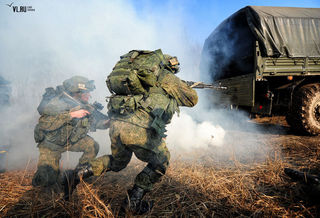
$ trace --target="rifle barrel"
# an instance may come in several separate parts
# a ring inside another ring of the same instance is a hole
[[[208,89],[221,90],[225,90],[228,88],[226,87],[220,86],[216,86],[212,84],[206,84],[202,82],[187,81],[183,81],[186,82],[191,88],[204,89]]]

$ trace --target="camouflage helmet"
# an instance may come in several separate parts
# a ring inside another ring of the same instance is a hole
[[[180,69],[179,64],[180,66],[180,64],[176,56],[171,56],[167,54],[164,54],[164,56],[168,63],[169,68],[173,71],[174,74],[178,73]]]
[[[92,91],[95,89],[94,80],[88,80],[87,78],[80,76],[74,76],[69,79],[68,79],[63,82],[63,86],[67,92],[68,91],[69,93],[88,92]]]

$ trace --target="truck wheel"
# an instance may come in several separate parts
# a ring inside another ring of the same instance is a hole
[[[294,96],[292,103],[292,112],[287,117],[288,124],[295,130],[300,131],[298,132],[305,133],[311,135],[316,135],[320,134],[320,84],[314,83],[315,84],[310,84],[303,86],[297,90]]]

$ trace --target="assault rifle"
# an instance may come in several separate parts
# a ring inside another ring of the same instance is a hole
[[[186,81],[183,80],[183,82],[188,83],[186,84],[192,88],[203,89],[223,90],[225,90],[228,88],[226,87],[220,86],[216,86],[212,84],[206,84],[202,82]]]
[[[288,168],[285,168],[284,170],[285,174],[289,176],[292,180],[300,182],[307,185],[312,185],[316,186],[320,185],[320,177],[308,174],[309,173],[302,172]]]
[[[90,104],[84,104],[73,97],[64,91],[62,91],[63,96],[65,97],[72,102],[76,106],[71,110],[78,110],[83,109],[89,111],[95,123],[102,120],[109,120],[109,117],[101,112],[100,111],[104,108],[102,104],[95,101],[92,105]],[[91,127],[91,131],[95,131],[96,130],[95,125]],[[105,125],[107,126],[110,124],[107,121]]]

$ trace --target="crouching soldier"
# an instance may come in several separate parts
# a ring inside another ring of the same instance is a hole
[[[35,128],[34,135],[40,152],[37,170],[32,181],[33,186],[49,186],[57,183],[59,176],[59,163],[62,153],[66,151],[83,152],[79,160],[78,167],[86,163],[95,158],[99,150],[99,145],[94,139],[87,135],[89,131],[95,131],[96,128],[100,129],[104,129],[108,128],[108,117],[97,110],[97,108],[102,110],[101,105],[96,104],[92,105],[87,102],[91,96],[89,93],[95,89],[93,81],[81,76],[75,76],[64,81],[62,85],[56,87],[56,89],[52,88],[47,88],[42,100],[38,108],[40,115],[39,121]]]
[[[128,192],[128,197],[124,199],[122,206],[122,211],[129,211],[134,214],[143,214],[151,210],[152,206],[152,202],[143,201],[143,198],[147,192],[151,191],[154,185],[165,173],[169,164],[170,154],[166,145],[165,138],[165,126],[169,124],[174,113],[179,111],[179,106],[193,107],[198,101],[197,93],[175,75],[179,69],[179,63],[176,57],[172,57],[168,55],[163,55],[160,49],[155,51],[148,51],[134,50],[122,56],[120,60],[113,69],[107,79],[107,84],[110,92],[114,94],[110,97],[108,105],[108,114],[111,120],[109,134],[111,141],[111,147],[112,155],[107,155],[91,160],[88,165],[84,165],[82,169],[77,170],[66,176],[67,180],[71,181],[66,191],[66,199],[79,182],[81,177],[86,178],[92,175],[98,176],[105,171],[119,171],[125,168],[130,161],[133,153],[141,161],[148,163],[146,167],[136,176],[133,187]]]

